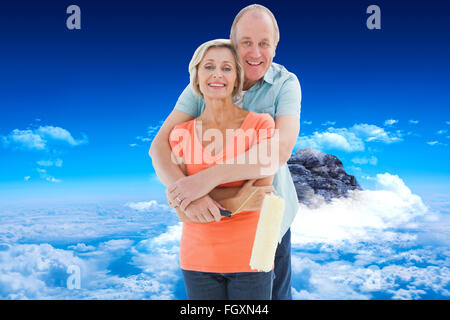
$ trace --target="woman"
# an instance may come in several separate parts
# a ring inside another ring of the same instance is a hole
[[[210,218],[205,217],[196,222],[189,221],[179,208],[177,212],[184,222],[180,246],[180,263],[189,299],[270,299],[273,272],[258,272],[250,268],[249,263],[263,196],[271,190],[273,176],[255,181],[237,181],[218,186],[210,195],[222,208],[233,212],[232,217],[224,217],[219,221],[208,222]],[[197,118],[175,126],[170,135],[170,143],[174,158],[186,175],[192,175],[211,166],[229,161],[248,150],[252,145],[271,137],[275,126],[271,115],[249,112],[234,105],[232,101],[233,96],[240,93],[243,83],[243,71],[237,54],[229,40],[212,40],[201,45],[195,52],[189,66],[191,85],[194,91],[205,99],[205,111]],[[236,194],[236,186],[241,188]],[[209,141],[214,137],[214,144]]]

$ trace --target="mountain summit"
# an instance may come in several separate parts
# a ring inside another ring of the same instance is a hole
[[[288,164],[296,189],[299,202],[310,205],[315,195],[321,195],[327,202],[337,197],[346,197],[348,190],[362,189],[355,178],[355,177],[346,173],[342,163],[336,156],[319,151],[312,148],[300,149],[288,160]]]

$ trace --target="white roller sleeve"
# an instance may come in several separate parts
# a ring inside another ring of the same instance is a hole
[[[274,263],[275,253],[277,246],[284,209],[285,204],[284,199],[273,194],[270,194],[265,196],[260,214],[254,241],[250,263],[250,267],[255,270],[267,272],[271,271]]]

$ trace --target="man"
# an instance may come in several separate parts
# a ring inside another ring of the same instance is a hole
[[[271,170],[263,170],[267,166],[261,163],[251,164],[225,164],[217,165],[190,176],[185,176],[176,164],[171,161],[171,151],[168,141],[169,133],[176,124],[197,118],[203,111],[205,101],[196,95],[189,86],[181,94],[174,109],[165,121],[152,143],[149,153],[152,159],[155,170],[160,180],[167,186],[167,193],[170,201],[177,204],[194,221],[204,220],[211,221],[221,219],[217,204],[208,194],[212,189],[221,184],[233,181],[261,178],[275,173],[273,185],[278,194],[284,198],[286,205],[280,235],[281,242],[276,251],[272,299],[292,299],[290,280],[291,276],[290,227],[298,209],[298,201],[293,181],[286,163],[290,157],[299,133],[300,124],[299,120],[300,114],[301,90],[297,77],[278,64],[272,63],[279,39],[278,25],[271,11],[260,5],[250,5],[239,12],[232,25],[230,39],[237,50],[242,62],[245,76],[243,94],[234,101],[235,104],[249,111],[272,114],[279,133],[279,154],[272,159]]]

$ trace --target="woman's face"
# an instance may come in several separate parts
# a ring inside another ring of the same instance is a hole
[[[199,86],[200,90],[205,98],[216,99],[223,99],[228,97],[232,97],[232,93],[237,84],[236,65],[234,57],[231,51],[227,48],[210,48],[206,53],[203,59],[198,66],[197,78],[196,82]]]

